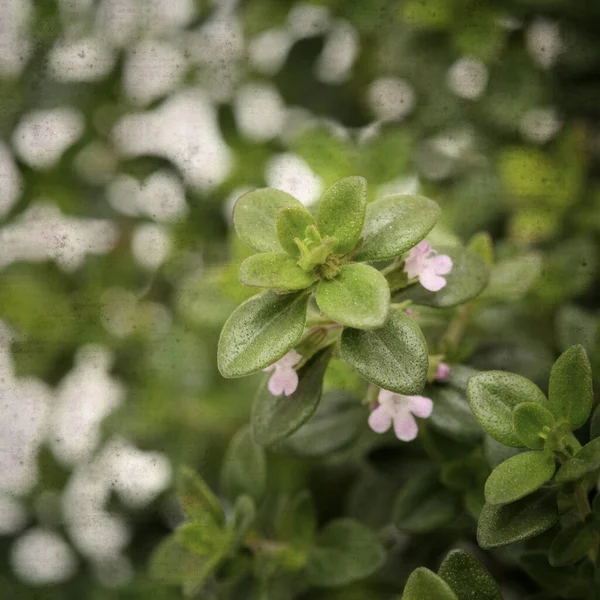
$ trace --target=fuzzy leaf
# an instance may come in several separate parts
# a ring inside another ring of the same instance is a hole
[[[314,539],[317,525],[317,520],[314,503],[311,494],[306,490],[301,492],[291,501],[286,504],[279,513],[274,524],[275,532],[278,539],[288,542],[299,548],[305,549],[309,547]]]
[[[402,596],[402,600],[459,600],[448,584],[439,576],[424,567],[418,567],[410,576],[407,582]]]
[[[316,293],[316,301],[321,311],[330,318],[346,326],[361,329],[373,329],[383,326],[388,316],[390,301],[390,292],[388,284],[384,276],[377,270],[367,265],[357,264],[349,264],[342,266],[334,279],[328,280],[323,279],[319,282]]]
[[[284,439],[292,434],[312,416],[320,402],[324,374],[331,355],[331,349],[327,348],[314,356],[298,371],[299,383],[295,392],[289,396],[282,395],[274,397],[267,388],[268,376],[264,381],[257,393],[253,406],[251,421],[255,440],[263,446],[269,446]]]
[[[477,538],[479,546],[484,549],[489,549],[523,541],[536,536],[551,528],[558,519],[558,513],[556,499],[552,494],[540,493],[507,505],[499,505],[485,504],[478,520]]]
[[[438,221],[441,211],[437,203],[425,197],[414,195],[393,195],[371,203],[367,205],[364,227],[362,233],[364,240],[363,244],[354,259],[360,261],[373,261],[389,259],[401,255],[419,243],[431,230]]]
[[[549,408],[556,418],[566,418],[573,430],[583,426],[590,414],[593,400],[592,377],[590,362],[582,346],[578,345],[570,348],[561,355],[552,368],[549,383]]]
[[[236,202],[233,213],[233,220],[236,231],[244,243],[257,252],[280,252],[282,248],[278,240],[276,228],[276,222],[278,211],[282,208],[293,206],[302,208],[302,203],[288,193],[280,190],[268,188],[262,188],[243,194]]]
[[[150,573],[153,578],[166,583],[186,586],[191,589],[199,589],[217,567],[222,557],[222,552],[209,556],[194,554],[175,536],[169,536],[159,544],[152,556],[150,563]]]
[[[474,416],[465,397],[464,393],[446,385],[433,387],[426,393],[434,402],[433,411],[428,421],[435,429],[458,441],[472,442],[480,440],[483,436],[483,430]]]
[[[382,328],[371,331],[347,328],[343,331],[340,348],[343,359],[366,379],[380,387],[397,393],[413,395],[421,392],[425,384],[428,368],[428,351],[427,344],[420,329],[413,319],[400,310],[392,309],[387,322]]]
[[[544,433],[544,427],[552,428],[555,422],[553,415],[545,407],[538,403],[532,402],[524,402],[516,406],[513,410],[513,420],[515,432],[517,436],[525,446],[535,449],[543,449],[546,438],[539,435]]]
[[[239,377],[256,372],[276,362],[295,346],[300,339],[304,330],[309,295],[301,293],[284,295],[278,295],[271,291],[266,291],[249,299],[236,308],[225,324],[221,332],[218,349],[218,367],[221,375],[228,378]]]
[[[487,479],[485,486],[485,499],[488,504],[508,504],[532,493],[550,480],[555,472],[556,468],[554,456],[544,452],[533,451],[521,453],[508,459],[495,468]]]
[[[447,582],[459,600],[503,600],[497,584],[490,574],[477,558],[463,550],[457,549],[449,552],[438,570],[438,575]]]
[[[321,457],[346,448],[358,437],[359,433],[363,430],[366,416],[364,408],[356,397],[342,390],[326,392],[315,413],[306,423],[286,440],[284,445],[285,450],[300,456],[316,458]]]
[[[280,252],[266,252],[252,255],[243,261],[240,266],[239,278],[243,285],[265,288],[271,288],[286,291],[301,290],[311,285],[318,278],[313,271],[307,272],[298,266],[296,258]]]
[[[417,534],[427,533],[441,528],[448,524],[460,514],[460,507],[456,495],[441,486],[437,473],[432,471],[426,471],[409,479],[404,485],[396,497],[393,512],[393,523],[402,532]]]
[[[556,480],[557,484],[562,484],[579,480],[589,473],[595,472],[600,469],[600,438],[595,438],[583,447],[571,458],[564,463],[559,469],[557,473]]]
[[[550,547],[549,561],[552,566],[562,566],[575,563],[584,558],[595,542],[595,532],[589,523],[577,522],[568,526],[557,534]]]
[[[280,209],[277,215],[276,228],[278,240],[282,248],[292,257],[298,257],[300,254],[300,250],[294,240],[297,238],[304,240],[306,236],[306,229],[310,226],[316,226],[316,219],[303,207],[294,206]]]
[[[266,458],[263,448],[254,442],[249,426],[243,426],[232,439],[223,460],[221,475],[221,487],[230,500],[234,500],[243,494],[247,494],[256,501],[260,500],[265,490],[266,482]]]
[[[182,467],[179,471],[176,484],[177,495],[181,503],[183,511],[188,518],[192,520],[203,518],[208,513],[215,522],[220,525],[224,524],[225,518],[224,513],[220,503],[217,498],[203,479],[191,469],[187,467]]]
[[[334,237],[336,241],[332,248],[335,254],[345,254],[354,248],[359,240],[364,223],[365,217],[367,193],[367,181],[361,177],[355,176],[343,179],[337,182],[325,191],[319,203],[317,221],[319,232],[324,236]]]
[[[233,509],[233,516],[232,520],[236,544],[241,544],[248,532],[254,523],[256,516],[256,507],[254,501],[250,495],[243,495],[238,497],[237,496]]]
[[[514,429],[512,410],[516,405],[525,402],[534,402],[545,405],[547,399],[537,386],[525,378],[518,375],[501,371],[489,371],[472,376],[468,382],[467,389],[471,410],[485,431],[496,440],[507,446],[520,447],[524,446]]]
[[[310,551],[307,572],[308,579],[311,584],[317,586],[331,587],[345,585],[369,576],[381,567],[385,558],[385,551],[377,536],[368,528],[357,521],[345,518],[330,522],[318,535],[315,544]]]
[[[542,257],[536,253],[531,253],[526,255],[508,259],[500,262],[492,269],[489,284],[482,297],[496,299],[506,301],[517,300],[523,296],[532,286],[541,273],[542,265]]]
[[[394,297],[395,301],[411,300],[417,304],[442,308],[450,307],[467,302],[476,297],[483,291],[488,282],[489,272],[485,262],[477,255],[465,248],[457,246],[436,246],[435,250],[441,255],[449,255],[454,263],[450,274],[444,276],[447,282],[444,288],[436,292],[428,291],[418,283],[414,284],[402,291]]]

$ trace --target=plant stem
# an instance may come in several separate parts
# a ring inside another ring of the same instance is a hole
[[[574,501],[578,515],[582,521],[585,521],[587,517],[591,512],[591,510],[586,491],[584,481],[579,481],[575,487],[574,496]],[[598,534],[595,534],[594,543],[588,554],[589,558],[595,565],[598,552],[598,547],[600,540]]]
[[[473,311],[473,303],[462,305],[458,308],[440,342],[441,347],[444,354],[448,354],[448,350],[452,351],[458,346],[470,321]]]

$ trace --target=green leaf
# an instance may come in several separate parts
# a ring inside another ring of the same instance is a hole
[[[433,412],[428,420],[432,427],[458,441],[473,442],[480,440],[484,434],[478,422],[475,418],[463,393],[446,385],[446,386],[433,386],[427,394],[434,402]]]
[[[421,331],[414,319],[397,309],[392,309],[387,322],[382,328],[372,331],[365,331],[347,328],[343,331],[340,348],[343,359],[366,379],[380,387],[397,393],[410,395],[419,394],[425,385],[428,368],[428,351],[427,344]]]
[[[592,377],[590,362],[582,346],[578,345],[570,348],[561,355],[552,368],[549,383],[549,408],[556,418],[566,418],[574,431],[584,425],[590,414],[593,400]]]
[[[243,426],[232,439],[223,460],[221,475],[221,486],[224,492],[231,500],[235,500],[239,496],[247,494],[258,502],[264,493],[266,484],[266,458],[263,448],[254,442],[249,426]]]
[[[300,249],[295,242],[296,237],[302,241],[306,238],[306,228],[312,226],[316,226],[316,220],[304,207],[293,206],[279,210],[276,222],[276,228],[278,240],[281,246],[292,257],[300,257]]]
[[[517,436],[525,446],[535,449],[542,449],[548,432],[554,425],[555,421],[553,415],[545,407],[538,403],[534,402],[525,402],[517,405],[513,410],[513,420],[515,432]]]
[[[571,566],[563,567],[554,567],[550,565],[547,554],[539,551],[525,552],[520,558],[520,564],[529,577],[543,588],[549,590],[554,594],[560,594],[565,598],[581,598],[586,596],[590,589],[589,582],[582,579],[576,568]]]
[[[345,585],[369,576],[381,567],[385,559],[385,551],[377,536],[367,527],[356,521],[349,519],[337,519],[328,524],[318,535],[315,544],[310,551],[307,572],[308,579],[311,584],[317,586],[329,587]]]
[[[233,213],[234,225],[237,233],[244,243],[257,252],[277,252],[283,250],[278,240],[276,228],[276,220],[278,212],[281,208],[293,206],[302,208],[302,203],[288,193],[276,189],[262,188],[243,194],[236,202]]]
[[[402,600],[459,600],[448,584],[440,577],[425,567],[419,567],[412,573],[408,579],[402,596]]]
[[[557,504],[554,495],[541,492],[507,505],[498,505],[486,504],[482,511],[478,522],[477,539],[479,546],[484,549],[489,549],[523,541],[536,536],[551,528],[558,518]]]
[[[317,275],[312,271],[308,272],[300,268],[297,264],[297,259],[280,252],[265,252],[250,256],[241,263],[239,275],[240,281],[243,285],[266,288],[272,288],[287,291],[301,290],[309,286],[317,279]]]
[[[256,507],[254,501],[250,495],[241,495],[236,500],[233,509],[233,516],[232,521],[235,534],[234,539],[235,543],[240,545],[253,525],[256,518]]]
[[[441,255],[447,255],[451,257],[453,264],[451,273],[445,276],[447,282],[444,288],[436,292],[429,291],[417,283],[403,290],[393,298],[396,301],[410,300],[417,304],[442,308],[450,307],[467,302],[476,297],[483,291],[488,282],[489,272],[485,262],[477,255],[465,248],[457,246],[440,246],[434,248]]]
[[[318,229],[323,236],[335,237],[336,241],[332,248],[335,254],[345,254],[354,248],[359,240],[364,223],[365,217],[367,193],[367,181],[362,177],[354,176],[340,180],[325,191],[319,203],[317,218]]]
[[[468,382],[467,389],[471,410],[486,432],[496,440],[507,446],[519,447],[523,446],[514,429],[512,410],[516,405],[525,402],[534,402],[545,405],[547,399],[537,386],[525,378],[515,374],[499,371],[489,371],[472,376]]]
[[[277,539],[288,542],[297,547],[303,549],[307,549],[312,543],[315,536],[317,524],[317,517],[313,501],[310,493],[307,489],[297,495],[292,501],[285,504],[277,516],[274,526]]]
[[[178,473],[176,485],[177,495],[182,506],[183,511],[188,518],[192,520],[201,519],[208,513],[217,524],[222,525],[225,521],[224,513],[220,503],[208,486],[200,476],[191,469],[187,467],[182,467]]]
[[[488,504],[507,504],[515,501],[534,492],[551,479],[555,472],[556,468],[554,456],[544,452],[532,451],[521,453],[508,459],[495,468],[487,479],[485,486],[485,499]]]
[[[441,213],[439,206],[433,201],[425,197],[413,195],[393,195],[371,203],[367,205],[364,227],[362,233],[364,240],[363,244],[354,259],[360,261],[373,261],[389,259],[401,255],[419,243],[431,230],[437,222]]]
[[[568,304],[559,308],[556,318],[556,328],[559,348],[563,351],[577,344],[581,344],[588,355],[593,356],[595,352],[597,341],[599,337],[600,321],[594,313],[581,308],[575,305]]]
[[[325,393],[314,415],[299,429],[285,441],[284,448],[288,451],[300,456],[314,458],[321,457],[346,448],[355,440],[363,429],[367,413],[356,397],[342,390],[336,390]]]
[[[600,469],[600,438],[595,438],[583,447],[571,458],[564,463],[559,469],[557,473],[556,480],[557,484],[562,484],[581,479],[586,475]]]
[[[249,299],[236,308],[225,324],[221,332],[218,348],[218,367],[221,375],[228,378],[239,377],[256,372],[276,362],[295,346],[300,339],[304,330],[309,295],[304,293],[279,295],[271,291],[266,291]]]
[[[394,525],[402,532],[417,534],[426,533],[437,530],[447,525],[457,517],[461,509],[456,495],[441,486],[436,472],[427,470],[409,479],[404,485],[398,494],[394,503],[393,516]]]
[[[531,253],[526,255],[504,260],[500,262],[492,269],[489,284],[482,297],[496,299],[506,301],[517,300],[527,293],[541,273],[542,265],[542,259],[540,255],[536,253]]]
[[[498,585],[487,570],[475,556],[461,549],[456,549],[449,552],[438,570],[438,575],[447,582],[459,600],[503,600]]]
[[[196,554],[210,556],[218,552],[223,545],[226,537],[223,531],[217,527],[214,521],[205,518],[200,520],[192,521],[184,523],[176,530],[175,534],[177,538],[187,549]]]
[[[374,329],[382,326],[387,318],[390,305],[390,292],[388,284],[384,276],[377,270],[367,265],[357,264],[348,264],[342,266],[335,278],[329,280],[324,279],[319,282],[316,292],[316,301],[321,311],[330,318],[343,325],[359,329]]]
[[[176,536],[170,536],[161,542],[152,555],[150,563],[150,573],[153,578],[166,583],[180,585],[187,584],[194,589],[198,589],[214,571],[222,558],[222,552],[209,556],[204,556],[192,553]]]
[[[251,419],[253,432],[256,442],[264,446],[269,446],[288,437],[304,424],[314,413],[320,403],[324,373],[331,356],[331,346],[316,354],[298,371],[299,383],[295,392],[289,396],[282,395],[274,397],[268,390],[268,377],[265,378],[257,393],[253,406]]]
[[[595,534],[594,530],[589,523],[577,522],[568,526],[556,535],[550,547],[549,556],[549,561],[552,566],[562,566],[575,563],[585,557],[589,550],[593,547],[595,540]]]

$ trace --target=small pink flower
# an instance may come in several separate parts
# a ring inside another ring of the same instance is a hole
[[[446,279],[440,275],[446,275],[451,272],[453,264],[451,258],[446,255],[437,255],[437,252],[431,248],[430,243],[424,240],[410,250],[409,254],[405,262],[405,271],[410,279],[417,277],[422,286],[428,290],[434,292],[441,290],[446,284]]]
[[[276,396],[283,394],[289,396],[295,392],[298,386],[299,380],[298,375],[294,368],[302,359],[302,356],[294,350],[291,350],[277,362],[264,369],[264,371],[274,371],[269,380],[268,385],[268,389],[270,393]]]
[[[435,375],[435,379],[438,381],[443,382],[447,380],[450,374],[450,367],[446,363],[442,362],[438,366]]]
[[[431,415],[433,408],[433,403],[431,399],[421,396],[407,396],[394,393],[385,389],[381,389],[378,396],[379,405],[370,414],[368,421],[370,428],[377,433],[384,433],[393,425],[394,431],[397,438],[407,442],[415,439],[418,432],[418,426],[414,417],[427,418]]]

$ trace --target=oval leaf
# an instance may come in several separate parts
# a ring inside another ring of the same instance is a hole
[[[317,218],[317,223],[319,231],[322,235],[337,238],[332,248],[335,254],[345,254],[354,248],[359,240],[364,223],[365,217],[367,194],[367,181],[362,177],[355,176],[340,180],[325,191],[319,203]]]
[[[577,522],[568,526],[557,534],[550,547],[549,561],[552,566],[562,566],[574,563],[584,558],[595,542],[595,532],[589,523]]]
[[[256,372],[276,362],[295,346],[302,336],[306,319],[306,311],[309,298],[308,294],[301,293],[286,295],[279,295],[271,291],[266,291],[249,299],[236,308],[225,324],[221,332],[218,348],[218,367],[221,375],[228,378],[239,377]]]
[[[321,311],[330,318],[346,326],[361,329],[373,329],[383,326],[388,316],[390,301],[390,292],[388,284],[384,276],[377,270],[367,265],[357,264],[342,265],[335,279],[327,280],[323,279],[319,282],[316,293],[316,301]]]
[[[409,479],[404,485],[396,497],[393,512],[393,523],[401,532],[420,534],[437,530],[451,523],[462,512],[457,496],[442,486],[439,481],[438,474],[433,471],[426,471]]]
[[[417,283],[403,290],[394,297],[398,301],[411,300],[417,304],[442,308],[455,306],[466,302],[478,296],[487,285],[489,274],[488,268],[483,260],[468,249],[457,246],[436,246],[435,250],[441,255],[449,255],[453,262],[452,271],[445,278],[447,283],[442,289],[436,292],[429,291]]]
[[[340,348],[343,359],[367,380],[382,388],[401,394],[420,394],[425,384],[428,368],[428,351],[427,344],[420,329],[413,319],[400,310],[393,308],[384,327],[373,331],[365,331],[347,328],[343,331]]]
[[[356,397],[342,390],[338,390],[325,393],[314,415],[302,427],[286,440],[284,448],[297,455],[305,457],[321,457],[346,448],[355,440],[363,429],[366,416],[364,408]]]
[[[385,558],[385,551],[377,536],[367,527],[356,521],[349,519],[338,519],[327,525],[318,535],[315,544],[311,549],[307,567],[307,575],[311,584],[318,586],[341,586],[364,578],[370,575],[381,567]]]
[[[451,588],[443,579],[425,567],[418,567],[410,576],[407,582],[402,596],[402,600],[459,600]]]
[[[489,549],[523,541],[536,536],[551,528],[558,519],[558,511],[555,497],[550,494],[539,493],[535,495],[507,505],[498,505],[486,504],[483,508],[478,521],[477,540],[480,547],[484,549]]]
[[[544,428],[551,429],[555,422],[553,415],[545,407],[538,403],[532,402],[524,402],[516,406],[513,410],[513,420],[515,432],[524,445],[530,448],[536,449],[540,449],[544,447],[545,440],[547,433]]]
[[[463,550],[457,549],[449,552],[438,570],[438,575],[447,582],[459,600],[502,600],[502,596],[496,583],[490,574],[477,558]]]
[[[177,495],[186,516],[190,519],[194,520],[204,518],[208,513],[214,522],[220,525],[224,524],[225,520],[224,512],[217,498],[210,489],[203,479],[191,469],[187,467],[182,467],[178,473],[176,485]]]
[[[486,502],[493,505],[511,503],[532,493],[550,480],[555,473],[556,467],[553,455],[542,452],[533,451],[521,453],[508,459],[495,468],[487,479],[485,486],[485,496]]]
[[[296,258],[280,252],[266,252],[252,255],[243,261],[240,266],[239,278],[243,285],[266,288],[273,288],[285,291],[292,291],[304,289],[311,285],[317,278],[316,273],[305,271],[298,266]]]
[[[316,222],[313,216],[307,210],[302,207],[293,206],[281,209],[278,213],[276,223],[276,230],[279,243],[290,256],[296,257],[300,256],[300,250],[295,241],[296,237],[303,241],[306,236],[306,228],[312,225],[316,227]]]
[[[534,384],[525,378],[518,375],[501,371],[489,371],[472,376],[468,381],[467,389],[471,410],[485,431],[496,440],[507,446],[518,447],[524,446],[514,429],[512,410],[516,405],[525,402],[546,403],[546,398],[540,389]]]
[[[575,455],[564,463],[558,471],[556,478],[557,483],[562,484],[573,481],[579,480],[589,473],[596,471],[600,469],[600,438],[595,438],[578,451]]]
[[[324,374],[331,355],[331,349],[328,348],[315,355],[298,371],[299,383],[295,392],[289,396],[274,396],[267,390],[268,376],[264,380],[263,384],[259,389],[253,405],[252,416],[252,427],[255,440],[261,445],[268,446],[284,439],[292,434],[312,416],[320,402]]]
[[[432,427],[458,441],[472,442],[480,440],[483,436],[483,430],[473,415],[468,402],[461,392],[448,386],[435,386],[425,394],[432,399],[434,403],[433,411],[429,419]]]
[[[566,418],[572,429],[577,429],[585,424],[592,408],[593,396],[591,366],[586,353],[582,346],[578,345],[570,348],[561,355],[552,368],[549,383],[549,408],[556,418]]]
[[[438,221],[441,211],[437,203],[425,197],[414,195],[393,195],[371,203],[367,205],[364,227],[362,233],[364,241],[354,260],[361,261],[373,261],[389,259],[399,256],[419,243],[431,230]]]
[[[237,233],[244,243],[257,252],[277,252],[283,250],[277,238],[276,224],[277,213],[280,209],[291,206],[302,207],[302,203],[288,193],[280,190],[268,188],[262,188],[245,193],[236,202],[233,213],[234,225]]]
[[[259,501],[264,492],[266,484],[266,458],[263,448],[254,442],[249,426],[245,426],[233,436],[225,455],[221,473],[221,486],[226,495],[233,501],[243,494],[247,494],[255,500]]]

